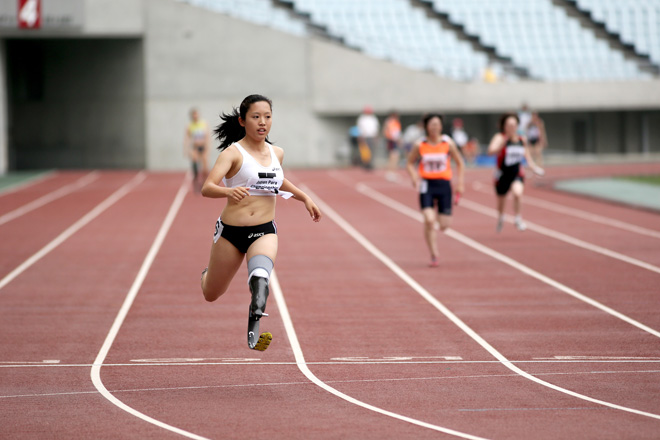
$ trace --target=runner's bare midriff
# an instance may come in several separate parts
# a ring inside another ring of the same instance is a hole
[[[276,197],[270,196],[256,196],[252,195],[245,198],[239,202],[229,199],[221,215],[222,221],[224,224],[236,226],[251,226],[263,224],[273,220],[275,216]]]

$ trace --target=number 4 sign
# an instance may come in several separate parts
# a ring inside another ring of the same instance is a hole
[[[19,28],[24,28],[35,29],[40,28],[41,22],[41,0],[18,0],[18,24]]]

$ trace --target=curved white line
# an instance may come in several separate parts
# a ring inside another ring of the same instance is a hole
[[[0,225],[4,224],[12,220],[28,213],[57,199],[73,192],[87,185],[95,180],[99,177],[99,171],[92,171],[71,184],[66,185],[35,200],[0,216]]]
[[[136,186],[146,178],[145,172],[139,172],[135,177],[116,191],[77,221],[60,234],[45,246],[0,280],[0,289],[3,288],[22,273],[57,247],[123,197]]]
[[[542,380],[526,372],[515,365],[480,336],[411,277],[387,256],[361,234],[337,213],[312,192],[307,186],[301,185],[304,191],[311,195],[324,212],[330,218],[348,234],[379,260],[451,321],[508,368],[525,378],[544,386],[568,395],[587,401],[612,408],[660,420],[660,415],[634,409],[597,399],[563,388]],[[387,197],[371,189],[384,198]],[[452,237],[460,236],[456,232]]]
[[[316,377],[308,367],[306,362],[293,325],[282,291],[275,272],[273,272],[270,281],[271,290],[276,300],[281,317],[285,327],[288,338],[295,356],[296,363],[301,372],[312,382],[321,388],[344,400],[356,405],[381,414],[419,426],[448,434],[463,438],[477,440],[482,438],[469,434],[432,424],[408,417],[368,404],[343,393],[325,383]]]
[[[138,411],[127,405],[113,395],[107,390],[100,377],[100,371],[104,361],[114,341],[153,262],[188,192],[189,177],[186,175],[147,255],[123,303],[95,360],[90,373],[92,382],[101,395],[118,407],[132,415],[159,427],[196,440],[206,440],[205,438],[157,420]]]

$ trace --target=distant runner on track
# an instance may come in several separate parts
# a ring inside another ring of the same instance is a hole
[[[218,148],[221,152],[202,188],[202,196],[212,198],[227,198],[227,203],[216,223],[208,267],[202,272],[201,285],[205,299],[210,302],[217,300],[226,290],[247,254],[248,284],[252,296],[249,312],[247,341],[249,348],[262,351],[267,348],[272,338],[270,333],[259,334],[259,320],[264,316],[269,290],[269,279],[274,266],[278,245],[277,229],[274,219],[277,194],[286,199],[291,197],[304,203],[313,221],[318,222],[321,218],[321,212],[311,198],[284,178],[282,167],[284,152],[281,148],[272,145],[267,141],[272,122],[272,102],[262,95],[250,95],[244,99],[239,108],[228,114],[221,114],[222,121],[214,130],[221,144]]]
[[[454,141],[447,135],[442,135],[443,117],[438,114],[429,114],[424,117],[423,124],[426,136],[415,143],[408,157],[407,169],[412,181],[413,186],[418,189],[421,209],[424,219],[424,235],[431,254],[430,267],[439,267],[436,223],[443,232],[450,226],[452,211],[452,180],[451,158],[456,162],[458,170],[458,184],[456,190],[457,200],[464,191],[464,163],[460,153]]]
[[[184,147],[184,153],[190,158],[193,172],[193,190],[199,192],[201,185],[199,177],[201,172],[201,182],[208,176],[208,157],[210,146],[210,134],[207,122],[199,117],[199,111],[194,107],[190,112],[190,121],[185,130]],[[201,163],[201,171],[199,166]]]
[[[499,214],[495,231],[500,232],[502,228],[504,219],[504,210],[507,194],[511,191],[514,197],[515,226],[520,231],[525,231],[526,225],[521,218],[521,208],[524,185],[524,172],[522,164],[524,158],[535,174],[544,175],[544,170],[536,165],[531,157],[526,138],[518,134],[519,118],[515,113],[506,113],[501,116],[499,124],[500,132],[494,135],[488,147],[488,154],[497,156],[497,163],[495,173],[495,189],[497,196],[497,209]]]

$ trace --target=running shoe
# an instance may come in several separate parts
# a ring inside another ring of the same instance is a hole
[[[503,218],[498,218],[496,226],[496,232],[499,233],[500,233],[503,227]]]
[[[516,219],[515,222],[515,227],[521,232],[526,230],[527,228],[526,224],[521,220],[520,219]]]
[[[432,257],[430,263],[429,262],[429,267],[433,267],[431,268],[437,267],[439,266],[439,262],[437,258],[436,257]]]

